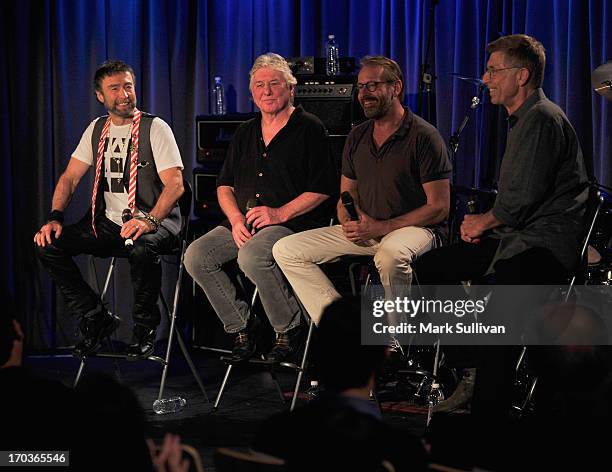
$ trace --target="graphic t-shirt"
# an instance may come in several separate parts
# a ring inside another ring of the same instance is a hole
[[[129,144],[132,127],[131,122],[125,125],[117,126],[111,122],[109,130],[109,142],[104,155],[104,176],[106,180],[108,191],[104,192],[106,217],[117,224],[122,225],[121,215],[124,209],[128,208],[128,193],[123,181],[125,167],[130,157]],[[162,119],[157,117],[152,120],[150,135],[152,153],[158,173],[169,168],[176,167],[183,169],[182,160],[171,129]],[[83,134],[79,143],[72,156],[77,159],[91,166],[95,166],[95,157],[92,153],[91,138],[96,121],[102,118],[97,118],[91,122]],[[140,212],[136,211],[136,215]]]

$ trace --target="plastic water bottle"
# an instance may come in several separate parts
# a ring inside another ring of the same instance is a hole
[[[179,396],[174,396],[176,397],[158,399],[154,401],[153,405],[153,409],[156,414],[164,414],[180,412],[185,407],[186,403],[186,399]]]
[[[225,96],[224,89],[221,76],[214,76],[214,85],[212,89],[211,99],[212,109],[212,115],[226,115],[226,101]]]
[[[326,74],[329,76],[336,76],[340,74],[339,55],[339,49],[337,44],[335,40],[335,35],[331,34],[328,36],[328,40],[326,44]]]

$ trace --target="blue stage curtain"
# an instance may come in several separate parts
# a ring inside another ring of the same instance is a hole
[[[612,58],[612,0],[315,0],[107,0],[103,1],[49,0],[10,0],[3,3],[0,19],[0,84],[3,202],[2,287],[22,315],[44,326],[50,326],[51,285],[46,277],[41,277],[30,240],[49,210],[53,188],[88,122],[105,111],[93,96],[92,77],[97,65],[108,58],[120,58],[134,66],[140,107],[163,118],[172,126],[185,162],[187,177],[195,165],[195,116],[209,112],[209,90],[214,74],[223,76],[230,112],[253,111],[248,86],[248,72],[256,56],[271,50],[286,56],[321,55],[328,34],[335,33],[342,55],[361,57],[367,54],[384,54],[398,60],[406,75],[407,103],[425,113],[424,102],[418,100],[421,61],[424,54],[433,3],[435,19],[429,58],[430,70],[436,77],[431,98],[434,105],[428,117],[447,139],[459,125],[477,87],[452,77],[452,72],[479,78],[486,65],[485,45],[503,34],[526,33],[541,39],[548,53],[544,87],[547,95],[564,109],[577,130],[592,173],[604,184],[612,185],[611,158],[612,104],[591,91],[590,72]],[[494,186],[505,139],[506,127],[505,112],[485,102],[471,118],[462,136],[456,163],[458,184]],[[67,215],[72,222],[87,209],[91,182],[81,184]],[[41,336],[41,344],[48,343],[48,336]]]

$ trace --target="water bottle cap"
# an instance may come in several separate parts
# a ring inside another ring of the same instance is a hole
[[[222,81],[222,77],[220,76],[215,76],[214,79],[215,83],[218,83]]]
[[[335,39],[335,35],[333,34],[329,34],[328,37],[328,39]]]

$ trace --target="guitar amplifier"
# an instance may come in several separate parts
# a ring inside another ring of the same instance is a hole
[[[322,75],[326,73],[326,57],[304,56],[300,57],[288,57],[286,59],[294,75],[299,79],[299,75],[311,75],[315,74]],[[339,57],[340,74],[345,75],[355,74],[357,68],[357,62],[355,57]]]
[[[301,106],[307,111],[315,115],[323,122],[331,136],[338,135],[347,136],[353,126],[365,120],[362,108],[357,100],[356,76],[340,76],[336,77],[318,76],[304,76],[299,78],[296,86],[294,103]]]
[[[217,199],[216,186],[216,180],[220,172],[223,163],[219,161],[207,161],[201,167],[193,168],[193,182],[194,214],[199,217],[210,217],[221,218],[223,214]]]
[[[254,117],[255,113],[242,113],[238,114],[216,115],[204,115],[196,117],[196,159],[198,163],[215,162],[223,162],[225,158],[230,142],[237,128],[243,123]]]

